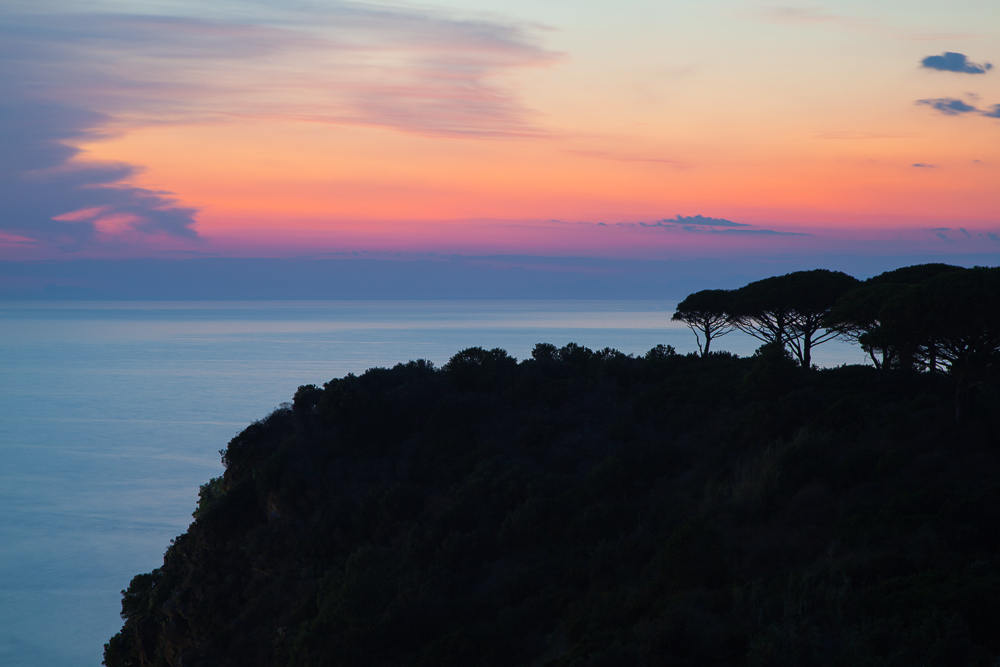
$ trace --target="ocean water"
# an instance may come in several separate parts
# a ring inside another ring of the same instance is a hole
[[[199,485],[222,472],[218,451],[245,426],[291,398],[297,386],[421,357],[441,364],[466,346],[502,347],[518,358],[527,357],[536,342],[577,343],[596,349],[608,346],[638,355],[662,342],[684,353],[695,348],[693,334],[670,320],[674,301],[404,301],[282,302],[0,302],[0,664],[9,667],[98,667],[104,642],[120,628],[120,591],[135,574],[157,568],[170,539],[188,528]],[[816,364],[862,363],[858,349],[834,342],[816,349]],[[719,341],[719,347],[747,356],[758,344],[751,338],[733,334]]]

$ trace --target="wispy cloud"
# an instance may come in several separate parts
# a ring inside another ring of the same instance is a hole
[[[376,126],[431,135],[480,136],[540,133],[510,87],[501,82],[512,69],[550,64],[556,56],[538,44],[531,26],[457,17],[448,14],[334,0],[321,6],[287,5],[293,9],[256,5],[261,11],[232,21],[196,13],[164,15],[74,12],[73,5],[65,5],[66,12],[24,13],[0,18],[2,52],[16,63],[17,74],[37,91],[133,122],[139,117],[155,122],[200,117],[284,117],[320,122]],[[167,3],[177,13],[186,5]]]
[[[617,223],[617,226],[634,226],[702,234],[749,235],[807,236],[811,234],[800,232],[791,232],[760,228],[744,223],[735,222],[727,219],[707,217],[700,215],[688,216],[678,215],[674,218],[658,220],[654,222]]]
[[[857,131],[827,131],[816,135],[821,139],[854,140],[874,140],[897,139],[904,139],[913,137],[913,133],[905,133],[901,132],[897,133],[887,132]]]
[[[1000,118],[1000,104],[994,105],[990,108],[984,110],[978,108],[959,99],[946,97],[947,98],[938,98],[917,100],[915,104],[929,106],[935,110],[945,115],[952,116],[956,116],[969,114],[978,115],[991,118]]]
[[[606,160],[625,162],[630,162],[659,164],[671,166],[678,168],[686,168],[687,163],[674,159],[657,157],[636,155],[607,151],[595,150],[567,149],[566,152],[584,157]]]
[[[971,231],[963,227],[955,229],[947,227],[939,227],[922,230],[933,233],[933,238],[949,243],[963,242],[983,243],[981,242],[1000,243],[1000,234],[986,230],[980,231]],[[954,236],[949,236],[950,232]],[[961,233],[961,237],[956,235]]]
[[[891,24],[883,20],[862,18],[832,12],[820,7],[802,7],[775,6],[760,9],[751,16],[757,20],[767,23],[782,25],[813,25],[828,26],[856,32],[868,33],[897,39],[921,41],[925,40],[958,39],[973,37],[972,33],[944,33],[929,29],[916,29]]]
[[[965,54],[954,52],[946,52],[940,55],[929,56],[920,61],[923,68],[941,71],[971,74],[984,74],[994,67],[989,63],[979,64],[970,62]]]
[[[679,225],[683,226],[712,228],[721,227],[742,227],[749,228],[751,225],[735,222],[727,219],[707,217],[699,214],[692,216],[684,216],[679,214],[671,219],[665,219],[652,223],[639,223],[648,226],[664,226]]]
[[[943,114],[953,116],[967,113],[978,112],[977,108],[957,98],[937,98],[935,99],[927,99],[917,100],[915,104],[927,105]]]

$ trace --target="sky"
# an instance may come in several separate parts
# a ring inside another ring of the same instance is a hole
[[[763,255],[919,254],[941,258],[1000,253],[1000,4],[992,0],[844,0],[824,4],[746,0],[441,0],[434,3],[241,0],[72,0],[5,0],[0,13],[0,260],[222,257],[334,257],[357,252],[415,256],[504,254],[645,259]]]

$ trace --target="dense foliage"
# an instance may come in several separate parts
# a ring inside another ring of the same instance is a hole
[[[105,664],[201,667],[381,665],[448,666],[756,665],[993,666],[1000,657],[1000,394],[993,375],[978,380],[964,424],[953,420],[951,377],[902,367],[802,368],[779,341],[744,359],[724,353],[682,356],[662,345],[639,358],[576,346],[538,345],[532,358],[519,363],[501,350],[467,349],[439,370],[422,360],[298,389],[293,401],[243,431],[222,451],[226,474],[202,486],[193,524],[166,551],[162,568],[135,577],[122,597],[123,630],[106,645]]]

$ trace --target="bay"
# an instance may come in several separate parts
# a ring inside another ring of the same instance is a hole
[[[598,350],[607,346],[638,355],[658,344],[671,344],[681,353],[694,350],[694,337],[682,324],[670,322],[673,301],[556,301],[96,302],[0,302],[0,664],[11,667],[95,667],[101,663],[102,644],[119,629],[120,592],[135,574],[157,568],[170,539],[187,529],[200,484],[222,472],[218,451],[245,426],[290,399],[298,386],[422,357],[442,366],[456,351],[470,346],[501,347],[522,360],[539,341],[560,346],[572,341]],[[859,349],[832,342],[815,350],[816,364],[862,363]],[[720,341],[720,347],[747,356],[759,345],[755,340],[734,333]]]

